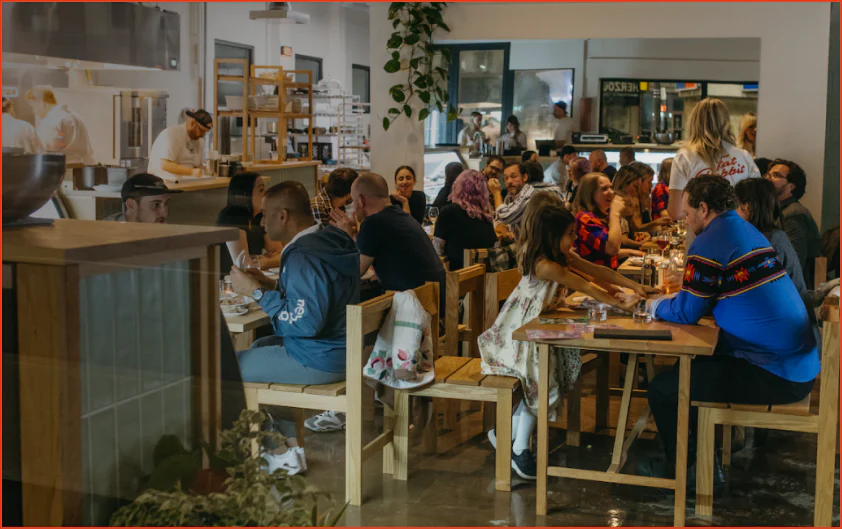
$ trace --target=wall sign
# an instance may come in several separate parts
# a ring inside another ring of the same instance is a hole
[[[288,46],[282,46],[281,49],[281,54],[282,56],[291,57],[293,56],[293,51],[292,47]]]
[[[602,87],[603,92],[621,93],[634,94],[638,94],[640,91],[639,83],[634,81],[604,81]]]

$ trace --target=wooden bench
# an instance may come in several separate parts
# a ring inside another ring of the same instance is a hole
[[[698,422],[696,515],[701,516],[711,516],[713,496],[713,462],[716,424],[724,425],[726,434],[722,444],[730,450],[730,426],[739,426],[814,433],[818,435],[816,474],[816,495],[814,517],[814,526],[831,526],[832,518],[839,396],[839,298],[827,298],[821,308],[822,332],[822,351],[818,414],[811,413],[809,396],[801,401],[794,404],[765,406],[702,402],[692,402],[698,409]]]

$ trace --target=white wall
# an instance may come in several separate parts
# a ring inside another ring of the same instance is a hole
[[[509,41],[550,40],[562,35],[567,39],[594,39],[609,36],[616,39],[646,39],[656,35],[661,39],[760,39],[760,62],[753,71],[756,50],[750,44],[726,41],[719,63],[734,63],[717,71],[742,78],[742,71],[753,73],[760,85],[758,108],[761,126],[758,156],[791,158],[799,162],[807,171],[809,182],[803,203],[820,219],[824,148],[830,7],[827,3],[790,3],[496,3],[478,4],[450,3],[443,16],[452,31],[440,37],[452,41]],[[372,169],[383,171],[396,167],[405,159],[423,156],[423,145],[419,142],[408,142],[403,129],[384,133],[375,126],[381,132],[372,136]],[[651,77],[655,66],[635,63],[625,71],[614,72],[629,61],[610,58],[597,49],[590,54],[600,62],[589,61],[588,79],[596,79],[610,69],[612,75]],[[674,53],[683,58],[689,53],[700,53],[689,60],[671,61],[669,56],[656,59],[675,77],[684,76],[696,67],[705,69],[705,50],[671,48],[676,42],[662,40],[659,53]],[[385,42],[391,30],[386,17],[386,7],[372,5],[370,23],[373,61],[378,63],[385,58]],[[394,82],[381,69],[372,69],[373,124],[384,116],[388,107],[388,89]],[[781,26],[787,31],[771,31]],[[408,131],[416,134],[417,125]]]

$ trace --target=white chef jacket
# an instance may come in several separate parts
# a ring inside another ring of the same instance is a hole
[[[65,160],[66,164],[79,163],[87,165],[95,165],[96,163],[86,126],[80,117],[74,113],[65,105],[54,105],[47,114],[40,122],[37,128],[37,133],[46,152],[53,152],[65,154]]]
[[[574,122],[569,116],[559,119],[554,132],[554,141],[564,141],[566,145],[572,144],[572,135],[574,127]]]
[[[33,125],[23,120],[17,119],[9,113],[2,113],[2,147],[22,148],[26,154],[38,154],[44,152],[43,146],[39,138]]]
[[[204,139],[193,140],[188,136],[186,123],[180,123],[169,127],[162,131],[153,143],[150,153],[150,157],[147,171],[166,180],[174,180],[184,177],[165,171],[162,167],[162,160],[166,159],[174,163],[194,168],[201,167],[204,162]]]

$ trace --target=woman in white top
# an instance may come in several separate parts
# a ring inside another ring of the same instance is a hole
[[[519,120],[514,114],[508,117],[506,124],[506,131],[502,136],[504,150],[511,150],[516,149],[525,150],[527,147],[527,141],[526,134],[521,131]]]
[[[28,154],[39,154],[44,152],[43,147],[34,127],[26,121],[18,119],[13,115],[12,102],[3,97],[2,102],[2,147],[21,148]]]
[[[744,179],[762,176],[749,153],[737,147],[731,126],[729,113],[724,103],[717,98],[706,98],[695,106],[690,114],[687,126],[687,136],[684,148],[679,151],[672,163],[669,188],[670,198],[668,209],[670,218],[676,220],[685,218],[682,205],[684,189],[691,179],[704,174],[712,174],[724,177],[733,185]]]
[[[742,149],[746,150],[752,157],[756,156],[757,115],[753,112],[748,112],[741,118],[737,138],[737,146]]]

